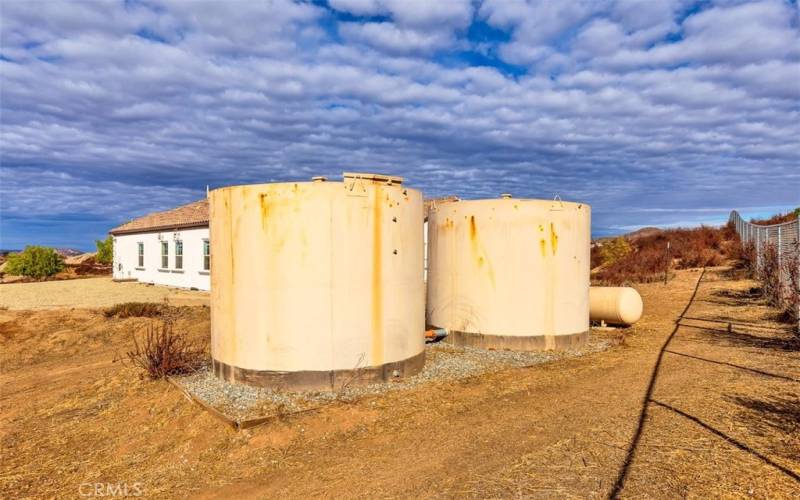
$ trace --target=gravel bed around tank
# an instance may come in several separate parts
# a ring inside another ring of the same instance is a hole
[[[249,386],[228,383],[216,378],[208,367],[187,376],[176,377],[172,380],[194,396],[234,420],[241,421],[271,415],[289,414],[313,408],[336,401],[354,401],[360,398],[396,390],[408,390],[430,383],[457,380],[510,368],[525,367],[565,358],[577,357],[607,349],[613,344],[608,337],[599,337],[593,334],[584,346],[564,351],[530,352],[497,351],[468,347],[456,347],[443,342],[426,345],[426,361],[423,370],[417,375],[396,381],[357,386],[352,385],[335,392],[291,392],[257,388]]]

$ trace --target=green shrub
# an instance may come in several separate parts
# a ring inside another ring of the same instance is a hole
[[[51,276],[61,271],[64,267],[64,263],[62,258],[54,249],[40,246],[26,246],[21,253],[8,255],[6,273],[13,275],[31,277],[36,279],[40,279]]]
[[[631,253],[632,249],[631,245],[625,237],[618,237],[602,245],[600,251],[603,264],[607,265],[612,264]]]
[[[113,241],[111,236],[109,236],[104,240],[96,240],[97,256],[96,254],[95,261],[98,263],[104,264],[108,264],[112,263],[113,257]]]

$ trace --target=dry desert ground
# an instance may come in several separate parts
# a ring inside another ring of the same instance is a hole
[[[100,308],[118,300],[182,301],[175,327],[208,343],[209,314],[204,295],[99,279],[22,285],[0,285],[0,362],[2,461],[0,497],[76,497],[82,484],[137,484],[145,497],[167,498],[450,497],[604,498],[615,493],[627,498],[792,498],[800,492],[800,343],[751,292],[754,282],[738,278],[727,268],[680,271],[667,286],[657,283],[637,286],[645,301],[645,317],[632,328],[592,335],[616,339],[610,349],[575,357],[568,356],[527,368],[511,368],[455,380],[437,381],[345,401],[335,400],[309,413],[279,415],[261,426],[237,432],[189,401],[169,382],[142,379],[138,370],[117,360],[130,345],[130,335],[148,324],[145,318],[107,319]]]

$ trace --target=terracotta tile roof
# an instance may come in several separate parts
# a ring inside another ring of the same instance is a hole
[[[169,210],[160,212],[156,212],[134,219],[126,223],[116,227],[109,231],[110,234],[120,234],[144,232],[204,226],[208,226],[209,220],[208,199],[203,199]]]

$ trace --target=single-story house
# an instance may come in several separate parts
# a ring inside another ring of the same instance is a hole
[[[140,282],[203,290],[210,290],[210,270],[211,248],[209,240],[209,212],[207,198],[166,211],[152,213],[132,220],[109,231],[113,239],[113,279],[118,280],[136,280]]]

